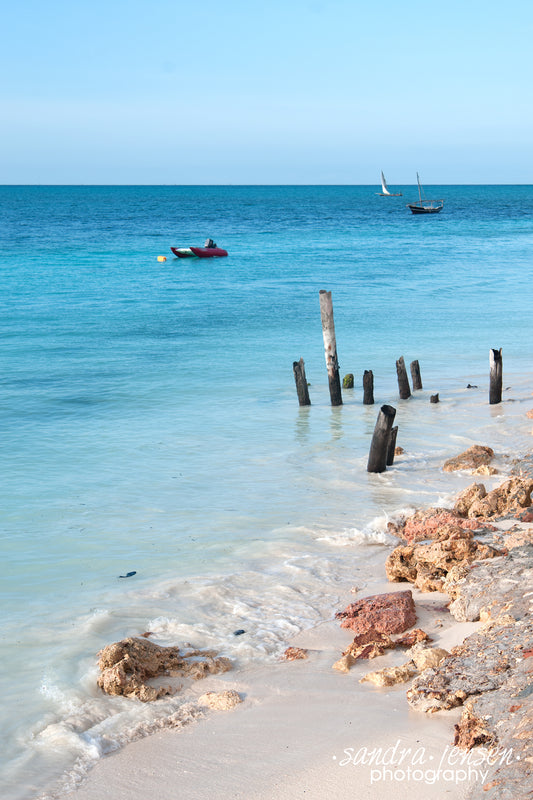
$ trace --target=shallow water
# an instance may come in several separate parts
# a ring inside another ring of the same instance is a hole
[[[477,442],[493,446],[499,468],[506,472],[513,456],[529,450],[532,423],[524,415],[532,404],[529,314],[525,293],[532,261],[533,187],[446,187],[434,189],[446,206],[437,218],[412,217],[404,207],[410,198],[378,198],[373,187],[0,187],[0,254],[2,361],[0,403],[2,482],[2,758],[6,800],[29,800],[75,767],[74,777],[104,752],[176,714],[191,715],[180,698],[151,708],[101,696],[95,687],[95,653],[110,641],[152,629],[160,643],[216,647],[244,666],[253,659],[276,657],[293,633],[330,615],[340,592],[385,555],[387,517],[406,507],[447,501],[472,478],[440,472],[444,459]],[[341,375],[353,371],[357,388],[345,391],[343,407],[330,407],[323,350],[318,290],[332,291]],[[385,402],[397,407],[398,442],[406,451],[383,476],[366,473],[368,449],[379,406]],[[227,260],[174,260],[169,245],[201,243],[209,235],[230,252]],[[395,360],[420,361],[424,388],[407,401],[398,401]],[[505,403],[488,406],[489,349],[503,348]],[[304,357],[312,406],[298,408],[291,362]],[[362,406],[363,370],[374,371],[376,406]],[[442,402],[428,403],[436,391]]]

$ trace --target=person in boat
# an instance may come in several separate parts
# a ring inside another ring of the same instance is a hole
[[[213,249],[217,247],[216,243],[210,238],[206,239],[204,246],[209,249]]]

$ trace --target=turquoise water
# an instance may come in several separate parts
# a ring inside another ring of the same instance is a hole
[[[144,732],[178,709],[181,699],[149,709],[100,695],[96,688],[95,653],[108,642],[150,629],[162,644],[186,642],[218,647],[244,668],[251,659],[276,657],[293,632],[331,614],[338,592],[387,547],[386,519],[403,507],[440,502],[471,481],[439,472],[444,459],[476,441],[495,447],[499,468],[507,470],[513,455],[529,450],[532,431],[524,412],[533,405],[528,287],[533,265],[533,186],[426,186],[427,193],[446,200],[441,215],[415,218],[404,205],[417,196],[414,187],[402,187],[403,198],[378,198],[377,187],[0,187],[1,374],[0,406],[2,487],[2,776],[7,800],[28,800],[73,780],[102,754]],[[340,372],[356,374],[356,389],[344,392],[344,406],[330,408],[318,298],[320,288],[332,291]],[[395,405],[403,455],[383,476],[368,476],[365,463],[377,412],[382,402]],[[395,360],[420,361],[425,390],[398,402]],[[169,246],[202,244],[209,235],[230,252],[224,260],[177,260]],[[488,407],[489,349],[503,348],[505,403]],[[304,357],[312,407],[298,408],[291,364]],[[362,373],[374,371],[376,406],[362,406]],[[247,637],[233,638],[235,628],[247,628]],[[429,396],[437,391],[442,402],[431,406]]]

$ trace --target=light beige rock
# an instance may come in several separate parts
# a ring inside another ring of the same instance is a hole
[[[347,673],[354,664],[356,660],[350,653],[344,655],[336,662],[332,666],[332,668],[340,672]]]
[[[444,658],[450,655],[448,651],[442,648],[436,647],[425,647],[422,645],[415,645],[408,653],[418,670],[422,671],[428,668],[432,668],[436,667],[442,662]]]
[[[242,698],[238,692],[234,690],[225,690],[220,692],[210,691],[200,696],[199,701],[200,705],[205,705],[214,710],[230,710],[242,702]]]
[[[381,687],[390,686],[408,681],[416,675],[417,671],[412,662],[407,662],[405,665],[384,668],[381,670],[368,673],[360,679],[360,682],[369,682]]]

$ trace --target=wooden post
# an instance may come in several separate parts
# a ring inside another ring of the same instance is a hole
[[[411,395],[407,373],[403,356],[396,362],[397,376],[398,380],[399,392],[400,399],[408,399]]]
[[[354,387],[354,375],[351,373],[349,373],[344,376],[342,384],[342,388],[345,389],[353,389]]]
[[[332,406],[342,405],[342,401],[341,388],[337,356],[331,292],[324,290],[320,290],[319,294],[326,364],[328,373],[330,396]]]
[[[391,428],[388,445],[387,454],[386,465],[389,466],[393,465],[395,453],[396,442],[398,430],[398,425]]]
[[[307,380],[306,379],[304,361],[302,357],[299,362],[293,362],[293,370],[295,379],[298,398],[300,406],[307,406],[311,405],[309,396]]]
[[[394,408],[388,405],[383,405],[380,410],[374,431],[370,449],[367,467],[367,472],[380,473],[386,470],[388,451],[390,438],[390,434],[396,411]]]
[[[373,372],[370,370],[365,370],[363,377],[363,387],[364,391],[363,404],[374,404],[374,389]]]
[[[434,404],[439,402],[439,393],[430,396],[430,403],[434,403]]]
[[[489,404],[497,404],[501,402],[502,396],[502,349],[500,348],[499,350],[491,349],[490,354],[490,379]]]
[[[423,389],[421,377],[419,364],[418,360],[413,360],[410,365],[410,368],[412,380],[413,391]]]

